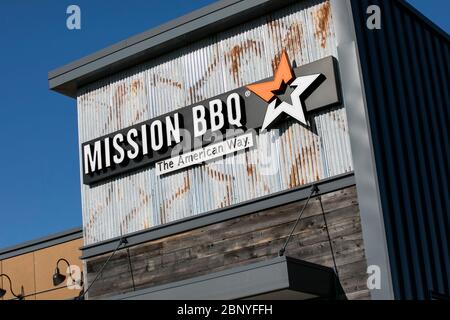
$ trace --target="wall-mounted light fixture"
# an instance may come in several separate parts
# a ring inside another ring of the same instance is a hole
[[[69,272],[71,272],[70,267],[71,265],[69,261],[63,258],[61,258],[56,262],[56,266],[55,271],[52,278],[53,280],[53,286],[57,286],[64,282],[66,278],[66,275],[62,274],[59,269],[59,263],[63,261],[67,264],[69,268]],[[84,289],[82,288],[78,297],[75,298],[75,300],[82,299],[84,298]],[[83,287],[83,274],[81,271],[81,276],[79,284],[80,287]],[[77,282],[73,278],[71,273],[69,275],[73,282]]]
[[[8,279],[10,288],[10,290],[13,296],[20,300],[22,300],[24,297],[24,289],[22,285],[21,287],[21,292],[20,294],[16,294],[13,290],[12,286],[12,282],[9,276],[5,274],[0,274],[0,277],[4,277]],[[0,288],[0,298],[1,298],[5,295],[7,291],[2,288]]]
[[[61,261],[65,262],[68,266],[70,269],[70,264],[66,259],[62,258],[60,258],[56,263],[56,267],[55,271],[53,275],[53,285],[56,286],[60,285],[66,279],[66,275],[60,273],[59,267],[58,266]]]
[[[70,267],[71,265],[69,261],[63,258],[61,258],[56,262],[56,266],[55,271],[53,275],[53,285],[56,286],[57,286],[64,282],[66,278],[66,275],[65,275],[60,272],[59,265],[60,262],[65,262],[68,266],[70,271]],[[71,273],[70,272],[69,276],[73,281],[74,282],[75,282],[75,278],[74,280]],[[84,285],[83,284],[82,277],[82,273],[81,275],[80,286]]]

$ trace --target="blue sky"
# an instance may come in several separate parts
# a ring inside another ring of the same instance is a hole
[[[2,41],[0,65],[0,133],[2,148],[0,162],[2,181],[0,185],[0,248],[81,225],[81,210],[76,109],[75,101],[48,90],[47,73],[51,70],[126,38],[213,2],[209,0],[168,0],[164,1],[120,0],[77,0],[73,1],[57,0],[26,1],[22,0],[0,1],[0,37]],[[409,0],[413,5],[448,32],[450,31],[450,0]],[[70,31],[66,28],[66,8],[71,4],[80,5],[82,13],[82,30]]]

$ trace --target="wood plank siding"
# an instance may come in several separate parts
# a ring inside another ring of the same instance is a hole
[[[305,201],[294,203],[240,217],[145,243],[130,248],[130,253],[135,282],[136,290],[181,280],[276,257],[279,250],[285,241]],[[366,299],[370,298],[366,285],[366,262],[355,186],[324,195],[322,199],[336,257],[341,283],[349,299]],[[333,267],[331,252],[318,199],[312,199],[305,211],[303,217],[295,231],[286,251],[286,255],[326,266]],[[126,250],[121,250],[113,257],[104,270],[102,275],[89,291],[89,298],[104,297],[127,292],[133,290]],[[110,254],[86,259],[88,284],[93,279]]]

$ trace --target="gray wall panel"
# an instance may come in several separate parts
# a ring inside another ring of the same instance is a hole
[[[429,297],[430,290],[450,295],[450,258],[449,241],[450,236],[449,157],[449,84],[449,38],[444,32],[438,29],[402,1],[352,1],[353,12],[367,100],[381,198],[385,222],[395,298],[420,299]],[[382,15],[382,30],[369,31],[366,27],[366,8],[372,4],[380,5]]]

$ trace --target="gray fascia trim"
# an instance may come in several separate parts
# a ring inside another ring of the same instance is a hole
[[[338,45],[338,58],[339,62],[343,95],[349,130],[350,141],[353,158],[356,186],[357,191],[365,253],[368,266],[375,265],[381,269],[381,289],[370,290],[372,299],[377,300],[390,300],[394,299],[388,251],[379,187],[370,128],[367,113],[367,106],[363,80],[361,74],[361,68],[350,0],[331,0],[332,16],[334,17],[336,34]]]
[[[136,36],[130,38],[84,58],[52,71],[48,75],[50,89],[74,98],[78,89],[82,86],[171,51],[210,35],[224,30],[295,2],[295,0],[223,0],[205,7]]]
[[[313,296],[324,296],[329,295],[334,274],[333,269],[293,258],[283,256],[251,264],[179,281],[104,298],[110,300],[168,299],[177,300],[184,299],[215,299],[241,299],[271,292],[288,289],[309,294]],[[320,285],[312,286],[314,282],[320,283]]]
[[[303,186],[245,202],[225,208],[212,211],[159,226],[154,227],[127,235],[126,236],[128,243],[127,247],[131,247],[143,243],[187,231],[232,219],[237,217],[303,200],[309,196],[312,184],[308,184]],[[323,180],[315,183],[319,188],[319,194],[325,194],[356,185],[353,172],[341,175]],[[112,252],[116,247],[120,237],[111,239],[82,247],[82,259],[86,259]]]
[[[0,260],[4,260],[12,257],[24,254],[38,250],[53,246],[77,239],[79,239],[83,237],[82,227],[77,227],[61,232],[50,235],[37,239],[33,240],[9,247],[0,250]]]
[[[202,17],[211,13],[225,8],[243,0],[223,0],[221,1],[215,2],[185,15],[143,32],[121,41],[87,56],[51,71],[48,74],[48,78],[51,79],[90,63],[121,50],[158,35]]]

